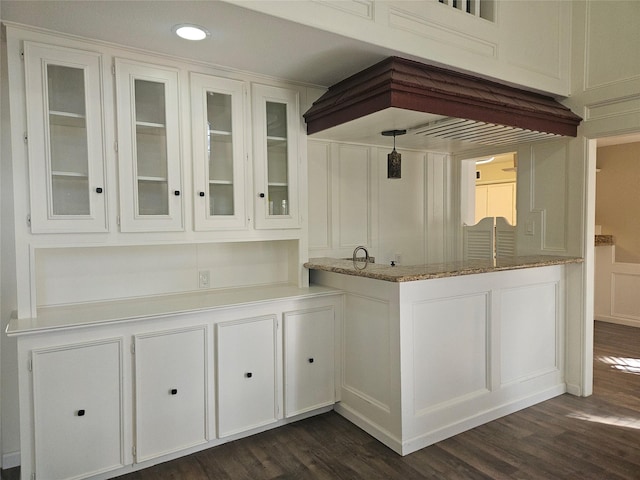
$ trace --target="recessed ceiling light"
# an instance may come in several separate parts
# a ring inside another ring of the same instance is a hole
[[[211,34],[205,29],[197,25],[189,24],[181,24],[173,27],[173,30],[175,34],[184,39],[196,41],[199,40],[203,40]]]

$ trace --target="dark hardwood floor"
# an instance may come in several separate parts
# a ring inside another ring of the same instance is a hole
[[[137,472],[121,476],[118,480],[285,479],[399,479],[595,479],[599,480],[640,479],[640,329],[611,324],[596,322],[594,349],[594,394],[586,398],[563,395],[461,434],[404,457],[399,456],[337,414],[331,412],[251,437],[220,446]],[[2,479],[13,480],[18,478],[18,468],[3,472]]]

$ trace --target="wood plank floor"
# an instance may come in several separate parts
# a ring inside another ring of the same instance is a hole
[[[640,329],[596,321],[594,349],[594,394],[587,398],[563,395],[461,434],[404,457],[399,456],[337,414],[331,412],[251,437],[213,448],[141,471],[121,476],[118,480],[196,480],[231,479],[235,480],[290,479],[386,479],[390,480],[435,479],[593,479],[599,480],[640,479]],[[14,480],[18,478],[17,468],[3,473],[3,479]]]

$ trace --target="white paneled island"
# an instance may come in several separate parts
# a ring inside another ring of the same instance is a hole
[[[517,257],[496,261],[480,261],[418,266],[391,266],[326,258],[311,259],[306,265],[312,283],[339,289],[345,292],[345,308],[341,335],[342,361],[339,402],[334,406],[338,412],[400,454],[404,455],[466,430],[565,392],[564,367],[565,280],[569,264],[582,262],[577,258],[555,257]]]

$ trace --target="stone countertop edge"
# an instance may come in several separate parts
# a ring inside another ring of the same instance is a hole
[[[613,235],[595,235],[595,246],[610,246],[615,244],[614,240]]]
[[[303,266],[310,270],[319,270],[386,281],[393,282],[405,282],[441,278],[519,269],[578,263],[582,263],[584,258],[576,257],[548,256],[520,256],[500,259],[495,261],[487,260],[472,260],[434,264],[412,265],[400,265],[392,266],[384,264],[369,264],[365,266],[364,262],[357,262],[355,269],[353,260],[348,260],[326,257],[309,259]]]

